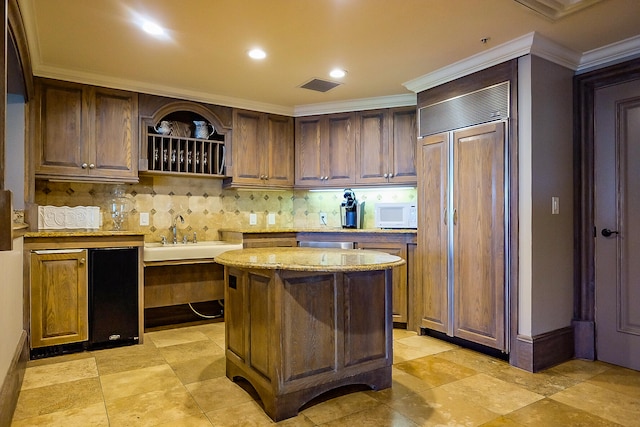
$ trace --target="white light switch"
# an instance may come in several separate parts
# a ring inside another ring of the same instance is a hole
[[[147,212],[141,212],[140,215],[140,226],[148,226],[149,224],[149,213]]]
[[[552,214],[554,215],[558,215],[559,213],[559,197],[555,196],[553,196],[552,199]]]
[[[254,213],[250,213],[249,218],[249,224],[252,225],[256,225],[257,223],[257,215]]]
[[[276,213],[269,213],[268,216],[268,225],[274,225],[276,221],[275,214]]]

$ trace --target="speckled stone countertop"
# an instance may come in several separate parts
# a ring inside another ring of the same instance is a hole
[[[127,231],[97,230],[90,229],[66,229],[62,230],[48,230],[30,231],[25,233],[24,236],[32,238],[45,237],[94,237],[117,236],[144,236],[145,232]]]
[[[335,272],[383,270],[403,265],[405,262],[402,258],[382,252],[367,250],[339,249],[298,248],[282,247],[270,247],[266,248],[255,248],[227,251],[215,257],[216,262],[223,265],[241,268],[272,269],[300,271],[312,271]]]
[[[417,233],[417,229],[384,229],[376,228],[350,229],[338,227],[297,228],[288,228],[272,226],[273,227],[264,227],[260,228],[252,227],[222,228],[219,229],[220,232],[230,232],[250,234],[255,233],[335,233],[397,233],[398,234]]]

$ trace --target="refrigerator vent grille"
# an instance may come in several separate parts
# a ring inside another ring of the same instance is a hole
[[[507,119],[509,115],[509,81],[502,83],[473,92],[423,107],[419,109],[419,136],[425,136],[484,123]]]

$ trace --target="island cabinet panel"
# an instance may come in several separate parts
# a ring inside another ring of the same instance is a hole
[[[31,348],[86,341],[88,337],[88,301],[87,270],[86,266],[87,250],[47,253],[31,253],[31,302],[30,306],[31,320]]]
[[[269,344],[273,330],[274,317],[273,314],[273,304],[268,303],[272,298],[272,286],[270,286],[270,276],[252,273],[247,275],[248,280],[247,283],[248,287],[247,292],[249,304],[248,308],[249,312],[248,326],[249,332],[249,362],[252,368],[266,378],[271,378],[273,374],[271,367],[271,360],[272,356],[269,350]]]
[[[284,309],[282,315],[283,346],[284,356],[288,361],[284,366],[283,376],[285,381],[289,381],[315,375],[321,373],[335,370],[339,363],[336,359],[336,353],[338,315],[337,308],[340,303],[336,300],[343,297],[337,293],[335,278],[333,274],[321,274],[311,277],[293,277],[283,278],[283,291],[282,296]]]
[[[375,360],[384,360],[392,356],[387,352],[391,350],[387,345],[385,331],[386,317],[385,308],[389,302],[385,304],[369,305],[364,303],[369,298],[373,298],[379,301],[385,301],[388,296],[385,290],[385,278],[384,274],[371,275],[367,273],[352,272],[344,275],[344,291],[346,302],[345,306],[349,308],[345,313],[344,325],[345,353],[344,366],[352,366]]]
[[[376,389],[391,387],[392,346],[391,295],[391,270],[340,272],[275,270],[266,270],[225,266],[226,375],[232,379],[241,377],[249,381],[261,398],[266,413],[276,421],[296,415],[300,407],[315,397],[329,390],[350,384],[364,384]]]

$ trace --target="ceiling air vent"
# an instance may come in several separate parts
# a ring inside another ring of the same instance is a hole
[[[321,92],[326,92],[340,85],[342,83],[338,83],[315,78],[300,86],[302,88],[316,91]]]

